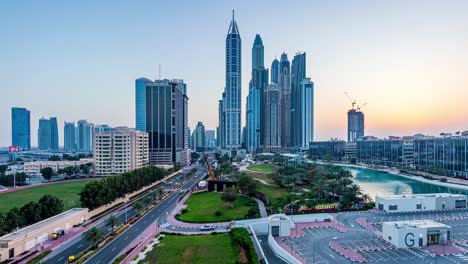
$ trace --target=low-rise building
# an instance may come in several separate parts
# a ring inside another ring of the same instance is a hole
[[[340,161],[344,158],[345,154],[345,141],[341,140],[332,140],[330,141],[315,141],[310,143],[309,148],[309,155],[310,159],[315,160],[331,160]]]
[[[41,246],[43,242],[51,239],[54,232],[66,234],[69,229],[76,225],[83,223],[88,217],[88,209],[80,208],[75,208],[62,213],[37,223],[18,230],[9,234],[0,237],[0,262],[4,261],[19,255],[24,252]]]
[[[379,139],[372,137],[367,137],[357,140],[357,161],[364,163],[396,167],[400,166],[409,167],[413,165],[413,142],[412,137],[407,137],[403,138],[390,136],[388,139]]]
[[[124,127],[116,128],[111,131],[95,132],[94,145],[94,151],[95,173],[96,176],[106,176],[121,173],[140,168],[147,165],[149,161],[148,133]]]
[[[451,231],[451,227],[447,225],[430,220],[414,220],[410,221],[383,222],[382,227],[383,238],[388,242],[398,248],[403,248],[420,247],[437,244],[445,244],[452,240]]]
[[[417,194],[403,195],[381,196],[376,196],[375,203],[375,207],[380,210],[387,212],[403,212],[416,211],[439,210],[463,208],[467,208],[467,196],[460,194],[438,193],[432,194]]]
[[[49,167],[53,169],[54,173],[61,169],[63,169],[70,166],[74,167],[75,166],[79,166],[83,164],[94,163],[93,159],[88,159],[84,158],[77,161],[70,161],[66,160],[58,161],[41,161],[25,162],[23,166],[24,172],[28,175],[40,175],[40,170],[43,168]]]

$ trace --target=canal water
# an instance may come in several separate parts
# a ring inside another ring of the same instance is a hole
[[[433,184],[426,183],[391,174],[363,168],[343,166],[346,169],[350,171],[353,175],[353,181],[360,186],[363,192],[371,196],[374,201],[376,195],[389,195],[410,194],[433,193],[446,193],[463,194],[468,195],[468,190],[445,187]]]

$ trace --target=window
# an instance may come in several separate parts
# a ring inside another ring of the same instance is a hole
[[[398,206],[396,205],[389,205],[389,210],[392,211],[398,210]]]
[[[420,203],[416,204],[416,209],[422,209],[422,205],[423,204]]]

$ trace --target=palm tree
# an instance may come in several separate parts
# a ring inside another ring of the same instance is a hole
[[[367,202],[372,202],[372,198],[367,194],[363,194],[362,197],[364,201],[365,204],[369,203]]]
[[[133,208],[136,212],[138,216],[140,213],[143,209],[143,204],[141,200],[136,201],[133,205]]]
[[[96,248],[99,242],[102,238],[103,236],[101,230],[96,227],[93,227],[84,233],[84,239],[90,243],[94,244],[93,245],[93,248]]]
[[[362,194],[362,192],[359,186],[360,185],[355,184],[351,184],[349,187],[349,189],[353,197],[356,198],[356,196]]]
[[[116,226],[118,225],[120,221],[119,220],[115,215],[111,215],[108,219],[105,220],[105,224],[106,226],[111,228],[111,234],[114,234],[115,225]]]

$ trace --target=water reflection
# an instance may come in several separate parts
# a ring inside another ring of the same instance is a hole
[[[374,200],[376,195],[416,194],[423,193],[449,193],[464,194],[468,195],[468,191],[455,188],[450,188],[421,182],[390,174],[362,168],[347,167],[343,166],[353,174],[353,181],[360,186],[364,193],[368,193]]]

